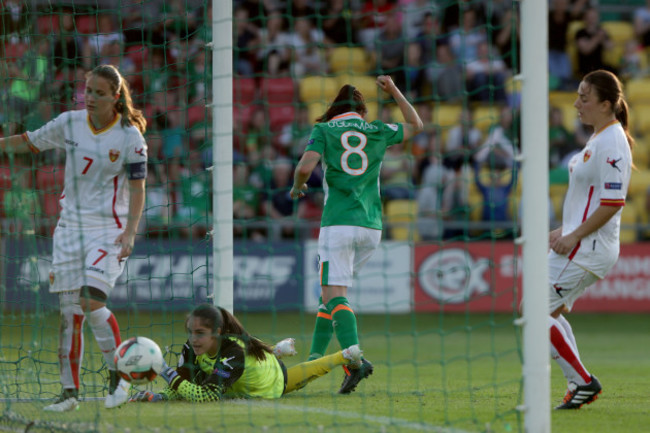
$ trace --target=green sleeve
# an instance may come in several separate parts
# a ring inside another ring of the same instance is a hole
[[[306,150],[310,151],[314,151],[322,155],[324,153],[325,143],[325,139],[322,128],[316,125],[312,131],[310,138],[307,145]]]

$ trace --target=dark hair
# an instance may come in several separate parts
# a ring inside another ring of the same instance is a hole
[[[367,113],[364,97],[354,86],[347,84],[340,89],[338,94],[330,105],[325,113],[316,119],[316,122],[321,123],[329,121],[334,117],[340,114],[352,111],[356,112],[363,116]]]
[[[629,131],[628,124],[629,120],[628,107],[627,103],[624,97],[622,84],[614,73],[604,70],[598,70],[588,73],[582,80],[591,86],[596,92],[599,102],[609,101],[617,119],[621,124],[625,132],[630,149],[634,149],[635,141]]]
[[[272,347],[248,333],[238,319],[225,309],[209,304],[202,304],[195,308],[188,316],[186,322],[186,328],[190,318],[194,317],[199,318],[202,325],[212,330],[214,336],[233,336],[243,341],[245,345],[245,352],[253,356],[257,359],[261,361],[266,358],[266,353],[273,353]],[[221,333],[217,334],[220,327]]]
[[[115,109],[122,115],[121,126],[127,126],[132,125],[138,129],[143,135],[146,130],[146,120],[141,110],[136,109],[133,104],[129,88],[128,83],[115,66],[111,65],[101,65],[96,67],[87,74],[87,77],[93,75],[106,79],[109,83],[114,94],[119,94],[119,98],[115,105]]]

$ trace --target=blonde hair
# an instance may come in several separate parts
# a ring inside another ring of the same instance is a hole
[[[116,111],[122,115],[121,126],[127,126],[131,125],[138,129],[143,134],[145,133],[147,124],[146,120],[142,112],[134,107],[128,83],[124,78],[116,67],[112,65],[101,65],[96,67],[91,72],[87,73],[87,77],[93,75],[106,79],[109,83],[113,92],[120,95],[115,105]]]

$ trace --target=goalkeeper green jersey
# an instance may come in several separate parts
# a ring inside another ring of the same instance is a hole
[[[379,177],[383,158],[387,147],[403,141],[403,126],[399,124],[386,124],[379,120],[368,123],[357,112],[348,112],[332,118],[327,122],[316,124],[311,134],[306,150],[315,151],[321,155],[321,162],[324,172],[323,186],[325,195],[325,203],[320,227],[340,225],[358,226],[382,230],[382,210]]]
[[[286,382],[285,370],[282,364],[273,354],[267,353],[265,359],[261,361],[251,355],[245,354],[245,346],[243,341],[234,337],[223,338],[218,354],[213,357],[205,354],[195,357],[188,342],[182,356],[177,369],[179,376],[172,381],[168,388],[163,393],[169,399],[179,399],[196,402],[219,401],[223,396],[232,397],[254,397],[272,399],[281,397],[284,391]]]

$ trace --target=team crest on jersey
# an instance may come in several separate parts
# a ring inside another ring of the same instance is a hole
[[[591,151],[590,150],[586,150],[583,157],[583,162],[585,163],[590,159],[591,155]]]
[[[109,151],[109,158],[111,162],[115,162],[118,158],[120,154],[120,152],[119,150],[111,149]]]
[[[54,283],[55,277],[53,272],[50,272],[49,275],[49,281],[50,285],[53,285]]]

